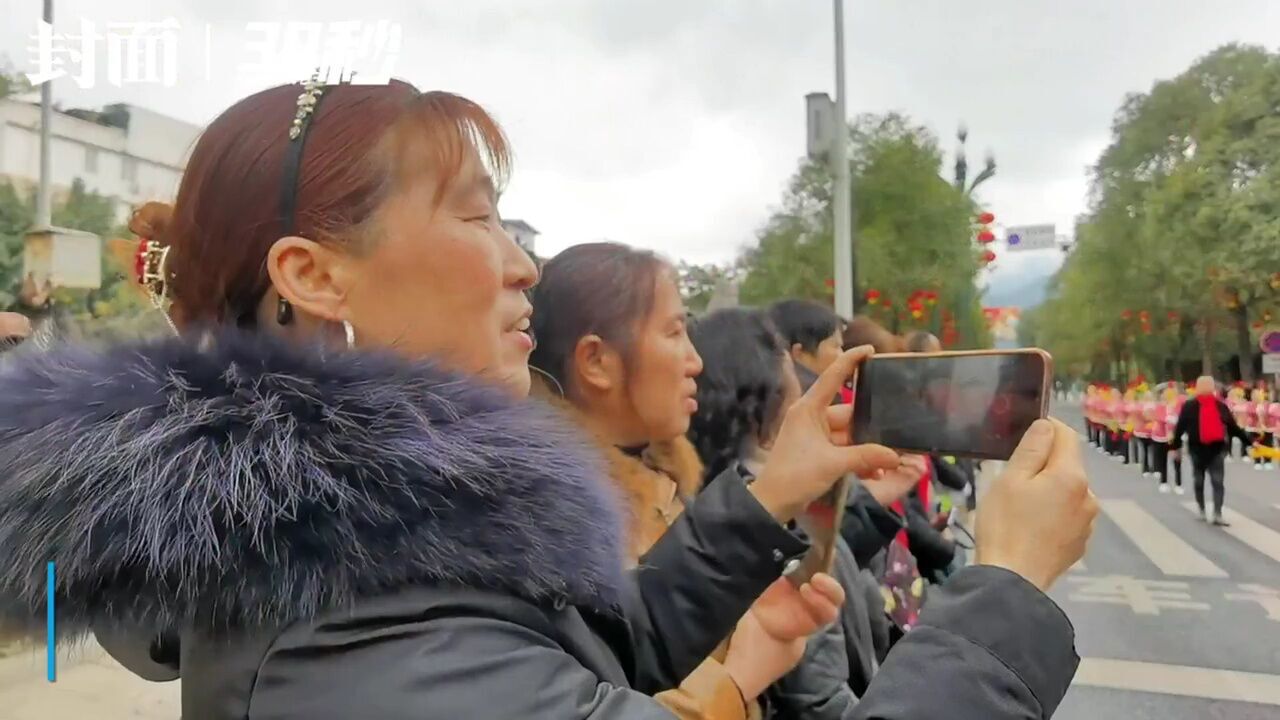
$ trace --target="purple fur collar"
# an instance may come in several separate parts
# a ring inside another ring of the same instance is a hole
[[[511,401],[499,391],[433,367],[370,353],[323,353],[229,331],[202,345],[176,338],[121,345],[104,350],[70,347],[15,358],[0,369],[0,598],[0,624],[38,625],[44,616],[46,562],[58,563],[58,620],[71,634],[103,621],[174,627],[189,623],[255,627],[302,620],[393,588],[418,584],[492,588],[542,603],[559,599],[607,613],[618,608],[622,573],[619,514],[601,462],[571,424],[538,403]]]

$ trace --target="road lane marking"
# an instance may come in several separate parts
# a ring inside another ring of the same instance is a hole
[[[1137,502],[1130,500],[1102,500],[1102,509],[1142,552],[1166,575],[1188,577],[1227,578],[1227,573],[1141,508]]]
[[[1228,701],[1244,702],[1280,706],[1280,676],[1228,670],[1100,658],[1082,658],[1073,685]]]
[[[1280,533],[1229,508],[1224,508],[1223,517],[1231,525],[1220,529],[1263,554],[1275,560],[1280,563]],[[1195,502],[1186,502],[1184,507],[1198,514],[1199,510]]]

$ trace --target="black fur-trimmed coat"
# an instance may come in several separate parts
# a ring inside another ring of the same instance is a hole
[[[619,514],[600,460],[562,416],[431,366],[366,353],[328,353],[237,333],[116,345],[104,350],[68,347],[13,358],[0,370],[0,627],[44,636],[46,563],[55,562],[58,635],[63,642],[93,632],[126,666],[153,680],[182,676],[182,720],[453,720],[462,719],[635,720],[672,717],[648,695],[673,688],[725,638],[752,602],[805,547],[754,500],[739,476],[722,476],[705,489],[631,571],[623,572]],[[935,593],[919,625],[897,647],[847,720],[1043,718],[1051,715],[1070,683],[1076,662],[1071,625],[1052,602],[1020,578],[994,568],[968,568]]]
[[[259,719],[668,718],[668,713],[648,695],[673,687],[726,636],[750,603],[803,547],[740,488],[729,483],[653,548],[642,571],[624,572],[620,513],[600,458],[571,423],[537,403],[512,401],[501,392],[433,368],[376,355],[322,352],[231,332],[199,342],[170,339],[100,350],[64,348],[24,357],[0,369],[0,548],[0,627],[26,626],[38,638],[44,625],[46,563],[55,561],[57,621],[64,642],[92,631],[117,659],[150,680],[182,677],[183,720]]]

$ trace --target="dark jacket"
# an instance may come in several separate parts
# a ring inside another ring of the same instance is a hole
[[[859,567],[867,567],[878,554],[887,547],[899,531],[906,527],[906,519],[880,504],[863,485],[859,484],[850,489],[846,504],[846,510],[841,527],[841,534],[853,553]]]
[[[1200,442],[1200,402],[1195,396],[1185,402],[1179,414],[1170,443],[1170,448],[1174,450],[1181,449],[1183,435],[1187,437],[1188,450],[1193,459],[1199,462],[1207,460],[1216,454],[1227,451],[1227,442],[1234,437],[1240,439],[1246,447],[1253,441],[1249,436],[1237,423],[1225,402],[1215,398],[1215,406],[1221,418],[1226,433],[1224,441],[1207,445]]]
[[[629,574],[623,573],[619,516],[599,462],[561,419],[465,378],[381,355],[313,350],[231,333],[198,343],[169,339],[99,351],[60,348],[0,369],[0,543],[10,554],[0,569],[0,626],[22,624],[37,636],[45,618],[45,562],[56,562],[59,636],[66,641],[100,627],[111,640],[140,639],[124,657],[154,657],[183,676],[183,720],[240,719],[670,718],[649,695],[673,687],[701,662],[802,545],[758,506],[741,480],[713,482]],[[1065,693],[1077,664],[1070,623],[1050,600],[1020,578],[993,568],[970,568],[954,576],[872,683],[854,718],[1048,718]]]
[[[769,696],[773,720],[839,720],[853,716],[859,698],[866,690],[878,666],[870,621],[872,611],[883,614],[883,603],[877,608],[868,607],[868,597],[859,590],[859,569],[848,547],[841,538],[837,538],[834,575],[846,589],[846,603],[841,609],[840,620],[809,639],[804,656],[796,668],[781,679],[770,689]],[[880,600],[878,588],[874,599]]]
[[[624,574],[619,513],[599,458],[554,412],[429,367],[380,356],[313,352],[243,335],[227,335],[202,348],[176,339],[108,351],[62,350],[0,371],[0,539],[13,555],[0,569],[0,625],[44,622],[45,561],[57,561],[58,630],[65,641],[98,629],[109,649],[150,677],[183,677],[183,720],[246,718],[668,718],[668,712],[647,695],[674,687],[724,638],[754,599],[805,546],[760,508],[741,482],[719,482],[656,543],[636,573]]]
[[[930,579],[938,578],[950,567],[956,555],[956,544],[932,526],[926,509],[917,492],[913,490],[904,500],[908,541],[912,555],[916,558],[921,575]]]

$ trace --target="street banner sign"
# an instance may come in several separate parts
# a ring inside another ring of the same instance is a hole
[[[1057,237],[1055,224],[1041,224],[1024,226],[1008,227],[1006,234],[1006,240],[1009,251],[1021,251],[1055,249]]]

